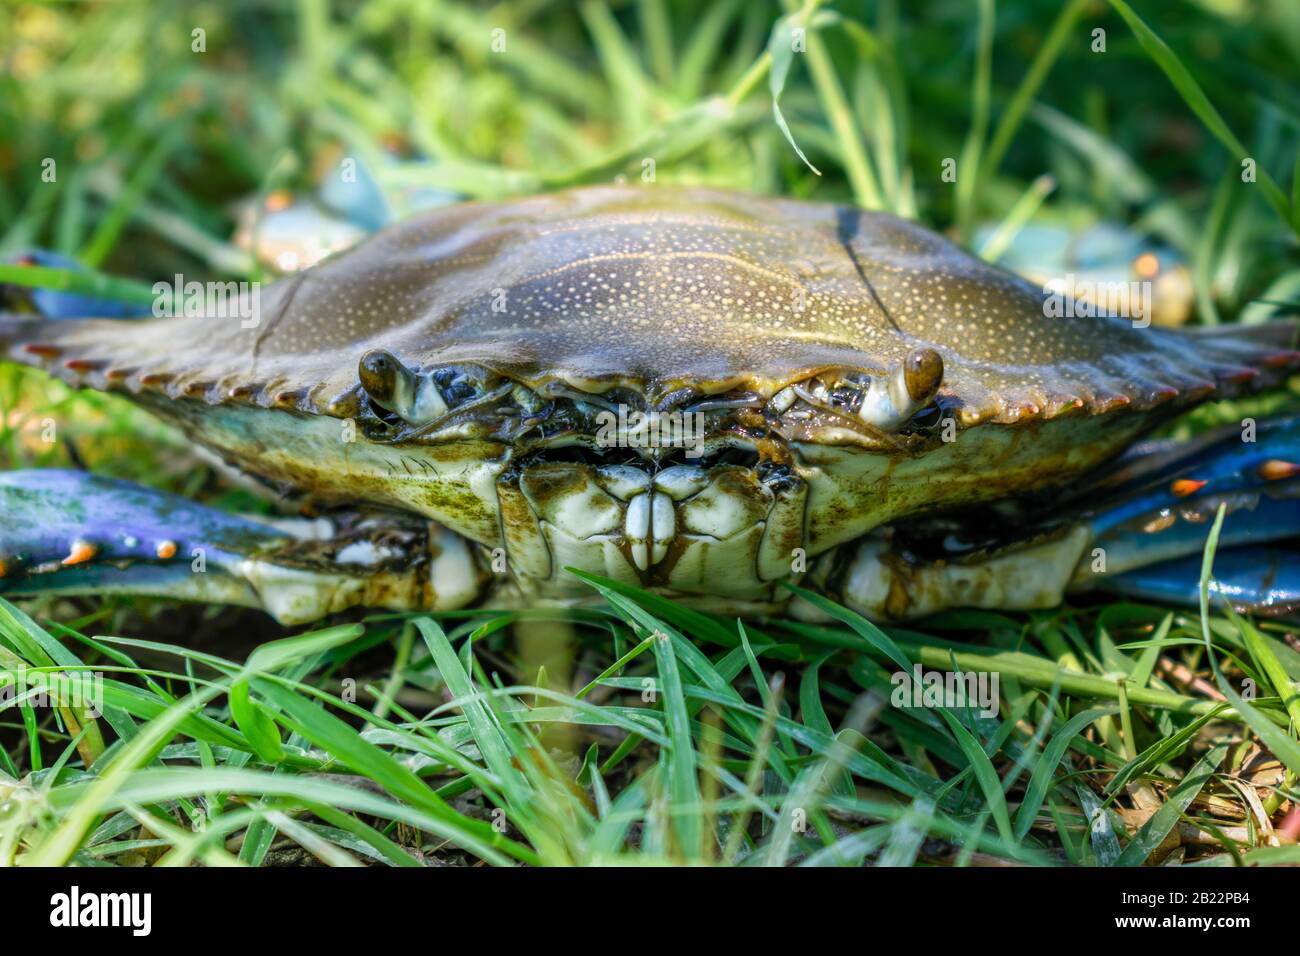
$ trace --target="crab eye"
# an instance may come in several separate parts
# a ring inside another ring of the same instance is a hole
[[[386,350],[371,350],[363,355],[358,365],[358,375],[361,385],[375,404],[398,415],[412,425],[422,425],[444,415],[449,409],[433,376],[415,372]]]
[[[397,390],[398,370],[407,371],[395,357],[383,350],[372,350],[365,353],[359,362],[358,373],[360,383],[370,397],[382,406],[388,407],[395,397]]]
[[[937,391],[942,380],[944,369],[942,357],[933,349],[925,348],[915,350],[906,357],[903,364],[903,377],[908,395],[914,402],[923,403],[929,400]]]
[[[944,372],[942,357],[934,349],[925,348],[915,350],[908,354],[901,363],[881,376],[874,378],[858,410],[858,415],[864,422],[880,428],[895,429],[904,424],[933,399],[941,384]]]

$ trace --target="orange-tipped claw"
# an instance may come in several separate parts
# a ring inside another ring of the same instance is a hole
[[[94,545],[82,539],[77,539],[72,543],[69,555],[61,560],[61,564],[65,566],[77,565],[93,559],[98,553],[99,549]]]
[[[1203,488],[1208,483],[1206,480],[1188,479],[1178,479],[1173,482],[1171,486],[1171,490],[1174,495],[1178,497],[1185,497],[1195,493]]]
[[[1258,471],[1259,477],[1267,481],[1273,481],[1300,476],[1300,463],[1289,462],[1278,459],[1271,459],[1260,464]]]

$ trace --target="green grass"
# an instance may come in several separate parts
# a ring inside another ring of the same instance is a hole
[[[20,704],[22,752],[8,754],[0,771],[0,852],[5,863],[260,863],[311,854],[326,862],[401,865],[428,860],[578,864],[636,862],[851,865],[876,852],[895,863],[959,863],[986,856],[1033,864],[1107,861],[1106,849],[1084,824],[1083,787],[1124,840],[1116,865],[1141,863],[1179,822],[1219,841],[1198,849],[1204,863],[1250,861],[1261,840],[1240,788],[1267,804],[1275,789],[1242,769],[1254,739],[1265,739],[1294,775],[1300,758],[1275,687],[1300,676],[1300,656],[1273,633],[1207,616],[1204,635],[1197,618],[1112,606],[1097,645],[1082,638],[1086,616],[1066,611],[1023,618],[951,613],[928,633],[879,629],[846,610],[834,626],[775,621],[744,628],[596,579],[607,606],[572,613],[488,612],[435,616],[385,616],[313,630],[264,644],[242,662],[171,643],[92,634],[93,620],[44,628],[11,604],[0,602],[0,654],[6,666],[103,673],[104,714],[93,719],[67,706],[48,719]],[[890,674],[915,661],[946,668],[951,657],[960,667],[999,673],[1003,695],[1000,715],[889,708]],[[1234,661],[1263,688],[1253,702],[1216,703],[1153,675],[1148,649],[1199,650]],[[572,627],[572,680],[562,687],[522,665],[505,626],[529,619]],[[1156,795],[1161,809],[1146,818],[1130,802],[1142,789]],[[931,841],[907,840],[918,825]],[[1296,861],[1274,851],[1261,858]]]
[[[1299,646],[1291,629],[1204,606],[1200,614],[1111,602],[1030,614],[951,612],[912,626],[881,629],[830,604],[831,624],[709,617],[606,581],[589,579],[594,605],[583,610],[353,616],[290,632],[251,612],[115,598],[0,603],[0,667],[103,673],[103,715],[17,702],[0,711],[0,863],[168,864],[686,863],[756,865],[1172,863],[1269,865],[1300,862],[1296,845],[1271,846],[1271,831],[1296,795]],[[1154,233],[1190,263],[1199,322],[1255,322],[1300,301],[1296,167],[1300,149],[1300,21],[1290,3],[931,2],[924,17],[900,3],[582,3],[304,0],[296,4],[57,4],[0,7],[0,252],[40,245],[78,257],[93,273],[0,268],[0,280],[134,297],[159,277],[233,278],[258,272],[232,241],[234,201],[283,189],[310,190],[315,172],[344,156],[383,157],[388,144],[428,162],[380,166],[390,188],[427,186],[485,199],[640,174],[652,157],[659,182],[699,182],[799,197],[848,200],[916,219],[970,244],[981,225],[993,230],[982,252],[995,259],[1027,222],[1074,231],[1105,219]],[[72,391],[35,373],[0,367],[0,467],[84,465],[235,509],[259,506],[207,469],[178,435],[117,398]],[[891,675],[914,664],[998,673],[999,713],[890,707]],[[1295,401],[1280,396],[1206,409],[1174,426],[1180,435]],[[790,55],[792,26],[808,28],[806,53]],[[489,52],[490,31],[507,30],[507,53]],[[1257,182],[1241,182],[1242,156],[1256,160]],[[1089,50],[1093,28],[1106,30],[1107,53]],[[190,52],[194,28],[206,29],[207,53]],[[57,160],[56,182],[40,180],[43,159]],[[939,175],[948,158],[959,164],[956,184]]]

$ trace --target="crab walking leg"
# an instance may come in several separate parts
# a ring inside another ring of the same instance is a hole
[[[285,625],[305,623],[352,606],[435,610],[461,607],[477,598],[485,576],[468,542],[438,525],[397,515],[348,513],[326,519],[256,520],[220,511],[156,490],[75,470],[30,470],[0,473],[0,594],[64,593],[131,593],[261,608]]]
[[[912,563],[895,553],[882,535],[863,541],[840,578],[838,598],[873,620],[887,621],[917,618],[955,607],[1013,610],[1045,609],[1059,605],[1066,595],[1096,589],[1133,598],[1189,606],[1198,604],[1201,557],[1208,525],[1199,526],[1200,537],[1185,534],[1160,540],[1158,549],[1142,551],[1151,541],[1119,542],[1119,572],[1105,574],[1103,551],[1094,547],[1091,528],[1078,524],[1051,539],[977,559]],[[1212,590],[1232,603],[1234,608],[1272,615],[1289,615],[1300,612],[1300,552],[1273,548],[1228,546],[1235,541],[1269,540],[1294,535],[1300,527],[1300,502],[1291,501],[1286,515],[1271,509],[1243,513],[1243,521],[1222,536],[1223,548],[1215,559]],[[1161,555],[1186,553],[1184,557],[1160,560]]]

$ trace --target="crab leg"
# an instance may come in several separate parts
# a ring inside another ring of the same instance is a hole
[[[1300,553],[1276,548],[1237,548],[1218,552],[1215,558],[1210,589],[1212,602],[1217,603],[1216,595],[1228,601],[1234,608],[1270,616],[1295,616],[1300,610]],[[1123,573],[1107,580],[1104,586],[1107,591],[1140,600],[1194,606],[1199,602],[1199,583],[1202,559],[1197,555]]]
[[[994,556],[965,561],[912,562],[897,554],[886,535],[872,535],[862,542],[829,591],[843,602],[871,618],[886,621],[921,617],[954,607],[975,607],[991,609],[1024,609],[1049,608],[1058,605],[1088,543],[1087,529],[1076,525],[1061,535],[1031,546],[1015,547]]]
[[[1031,508],[1018,541],[1000,541],[996,546],[929,562],[902,557],[887,531],[867,537],[831,584],[845,602],[878,619],[918,617],[952,607],[1023,609],[1055,607],[1066,594],[1098,589],[1133,597],[1194,605],[1198,599],[1201,556],[1211,524],[1221,504],[1227,512],[1214,571],[1217,590],[1240,608],[1275,614],[1300,610],[1300,554],[1266,546],[1300,535],[1300,416],[1260,425],[1254,441],[1244,441],[1238,428],[1189,443],[1154,443],[1138,446],[1070,494],[1057,495],[1058,512],[1034,516]]]
[[[118,480],[70,470],[27,470],[0,474],[0,594],[66,593],[133,593],[261,608],[284,624],[300,624],[354,606],[400,609],[442,609],[462,606],[476,598],[484,575],[466,541],[434,524],[397,515],[348,513],[319,519],[259,520],[225,513],[173,495]]]
[[[1137,578],[1123,578],[1124,573],[1144,569],[1140,579],[1152,582],[1168,561],[1172,592],[1184,578],[1182,559],[1202,553],[1209,528],[1220,506],[1227,510],[1219,546],[1226,555],[1231,549],[1256,548],[1300,535],[1300,417],[1290,417],[1261,426],[1255,441],[1243,442],[1238,429],[1183,445],[1139,446],[1122,458],[1113,474],[1098,485],[1108,504],[1088,517],[1094,558],[1081,564],[1071,585],[1077,591],[1099,586],[1108,590],[1126,589]],[[1260,559],[1216,563],[1216,573],[1252,574],[1270,552],[1260,552]],[[1242,594],[1259,593],[1261,582],[1242,583]],[[1265,593],[1261,601],[1256,603],[1270,604]],[[1199,580],[1199,569],[1191,578]]]

